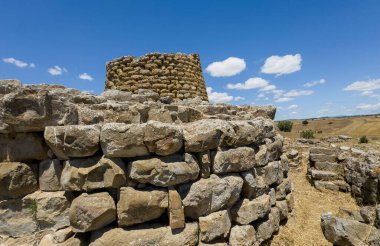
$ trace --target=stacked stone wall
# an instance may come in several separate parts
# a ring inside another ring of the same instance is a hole
[[[175,99],[180,99],[193,98],[198,96],[207,101],[208,99],[200,62],[199,55],[195,54],[188,55],[179,53],[171,54],[150,53],[140,57],[125,56],[111,61],[106,65],[106,89],[116,89],[135,93],[140,89],[150,89],[158,93],[162,96],[169,96]]]
[[[153,91],[139,91],[137,95],[121,91],[107,90],[100,97],[59,86],[42,85],[34,86],[23,86],[17,81],[0,81],[0,111],[0,245],[126,245],[198,245],[218,243],[222,245],[258,245],[266,243],[286,220],[294,205],[291,181],[289,179],[287,162],[281,161],[283,138],[277,134],[272,119],[276,110],[272,107],[257,107],[208,104],[198,98],[176,102],[163,98]]]

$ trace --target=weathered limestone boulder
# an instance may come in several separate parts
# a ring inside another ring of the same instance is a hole
[[[169,209],[168,207],[169,221],[170,227],[173,229],[177,229],[184,228],[185,226],[185,220],[184,207],[179,193],[173,188],[169,188],[168,196],[169,200]]]
[[[372,206],[362,206],[360,210],[360,214],[363,219],[365,223],[369,224],[373,224],[375,222],[377,214],[376,209],[376,207]]]
[[[103,125],[100,136],[100,141],[102,150],[105,156],[110,157],[133,157],[149,155],[149,152],[147,148],[144,143],[144,133],[145,125],[139,124],[110,123]]]
[[[17,162],[4,162],[0,164],[0,199],[9,199],[21,197],[31,193],[37,190],[38,188],[37,180],[31,168],[27,165],[23,163]]]
[[[177,117],[178,115],[179,120],[180,120],[184,123],[192,122],[203,119],[204,117],[203,113],[196,109],[191,107],[178,106]]]
[[[30,205],[31,212],[35,212],[35,217],[38,223],[39,229],[59,229],[70,225],[69,218],[69,212],[71,196],[64,191],[48,192],[44,192],[38,191],[28,195],[24,198]]]
[[[0,134],[0,161],[16,161],[39,160],[43,160],[47,158],[47,150],[42,134],[38,133],[18,133],[14,135]]]
[[[118,188],[126,184],[125,165],[121,158],[111,158],[96,156],[83,159],[71,159],[64,162],[64,168],[62,172],[60,183],[65,190],[78,191],[89,191],[104,188]]]
[[[185,148],[185,152],[202,152],[208,150],[215,149],[219,146],[231,140],[235,135],[234,131],[230,124],[226,121],[214,119],[206,119],[184,124],[182,126],[184,132]]]
[[[275,161],[280,159],[281,155],[282,155],[283,141],[282,137],[281,137],[278,135],[276,135],[273,139],[273,140],[267,143],[268,157],[269,162]],[[267,140],[269,140],[268,138]]]
[[[256,198],[252,200],[246,199],[243,200],[238,203],[231,209],[231,213],[233,221],[241,225],[245,225],[250,224],[250,223],[266,216],[270,211],[271,207],[270,200],[270,196],[268,195],[263,195],[261,196]]]
[[[286,179],[284,179],[282,183],[278,185],[275,189],[275,196],[276,200],[285,200],[288,193],[289,194],[292,190],[292,184],[288,178]]]
[[[132,93],[127,91],[116,90],[110,89],[108,89],[103,92],[102,92],[101,96],[107,99],[107,100],[114,101],[122,102],[125,101],[130,101],[132,97]]]
[[[74,126],[50,126],[45,128],[44,136],[45,140],[48,145],[52,150],[57,157],[62,160],[66,160],[73,157],[86,157],[94,155],[99,149],[99,145],[100,127],[96,125],[76,125]]]
[[[338,175],[334,172],[326,171],[322,171],[313,169],[312,171],[311,169],[311,176],[313,179],[314,180],[331,181],[338,179]]]
[[[194,157],[190,154],[186,153],[184,157],[181,155],[177,155],[133,161],[128,166],[128,172],[131,179],[136,181],[140,183],[149,183],[156,186],[165,187],[185,183],[191,180],[196,180],[199,175],[199,167]]]
[[[217,173],[218,174],[222,173],[247,171],[251,169],[255,166],[255,152],[253,148],[247,147],[237,147],[239,148],[223,150],[218,150],[214,158],[212,169],[213,173]]]
[[[141,223],[155,219],[160,217],[165,211],[168,206],[168,195],[167,191],[159,189],[153,189],[137,190],[131,187],[121,187],[120,190],[120,197],[117,206],[118,222],[119,226],[127,226]]]
[[[272,237],[273,233],[279,230],[280,220],[280,213],[278,208],[274,207],[275,208],[272,208],[267,221],[265,221],[259,224],[256,230],[257,234],[257,238],[259,242],[262,242]]]
[[[62,165],[58,159],[49,159],[42,161],[39,165],[39,186],[41,191],[58,191],[62,189],[60,182],[62,170]]]
[[[204,217],[199,217],[200,240],[203,242],[210,242],[216,239],[221,238],[225,238],[228,236],[231,226],[231,222],[229,212],[226,210],[221,210],[223,211],[218,211],[210,214]]]
[[[219,177],[219,176],[213,174],[207,179],[201,179],[198,181],[191,184],[186,184],[181,186],[179,191],[181,195],[183,204],[185,207],[185,216],[195,219],[201,216],[204,216],[222,209],[226,209],[231,207],[238,201],[243,184],[243,181],[239,175],[228,175]]]
[[[97,193],[91,194],[84,193],[79,196],[73,200],[69,212],[70,224],[72,227],[74,232],[86,232],[96,230],[101,228],[107,225],[116,220],[116,207],[114,201],[110,195],[106,192]]]
[[[109,230],[99,235],[94,232],[91,238],[90,246],[107,246],[111,245],[116,246],[144,246],[148,245],[169,246],[175,245],[194,246],[198,245],[198,223],[187,223],[184,229],[179,231],[175,230],[174,231],[169,227],[161,227],[149,229],[125,230],[121,228],[117,228]]]
[[[148,122],[144,131],[144,142],[148,148],[149,152],[155,153],[158,155],[165,156],[173,154],[177,152],[182,148],[183,144],[183,133],[181,128],[177,126],[154,121]]]
[[[253,226],[251,225],[246,225],[238,226],[240,225],[236,225],[231,228],[231,229],[229,241],[229,245],[232,246],[254,246],[259,244],[256,240],[256,232]]]
[[[68,228],[65,228],[49,234],[46,234],[41,240],[38,245],[39,246],[83,246],[84,242],[74,234],[71,227],[66,227]]]
[[[345,219],[336,217],[329,214],[325,214],[321,216],[321,224],[322,230],[324,235],[327,240],[335,245],[340,246],[362,246],[369,245],[371,246],[380,245],[380,230],[372,227],[372,226],[353,220]]]
[[[249,198],[253,198],[261,195],[268,191],[270,186],[274,184],[280,184],[283,179],[283,172],[279,161],[274,161],[263,167],[257,167],[250,171],[245,172],[241,173],[244,180],[243,193],[244,197]]]
[[[255,143],[260,142],[264,139],[264,135],[262,130],[262,126],[259,122],[255,121],[230,121],[230,123],[235,133],[235,137],[231,143],[231,145],[236,146],[246,146]]]
[[[35,218],[35,203],[31,203],[30,199],[13,199],[9,200],[0,200],[0,236],[7,237],[9,236],[14,237],[20,237],[34,234],[38,229],[38,224]]]

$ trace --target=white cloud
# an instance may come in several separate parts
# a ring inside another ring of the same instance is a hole
[[[288,102],[294,99],[295,98],[286,97],[282,97],[277,99],[276,98],[275,102]]]
[[[276,89],[276,86],[274,85],[268,85],[260,89],[260,91],[271,91]]]
[[[209,87],[207,87],[208,99],[209,97],[210,102],[215,103],[225,103],[230,102],[234,100],[234,97],[229,95],[227,94],[229,93],[221,92],[217,92],[213,91],[213,88]]]
[[[270,92],[274,94],[274,98],[277,99],[281,97],[283,95],[284,91],[282,90],[274,90]]]
[[[247,80],[243,83],[229,84],[227,84],[227,88],[230,89],[235,89],[246,90],[260,88],[266,87],[266,86],[270,84],[265,80],[261,78],[257,77],[255,77]]]
[[[236,96],[238,97],[234,97],[234,101],[238,101],[245,100],[245,98],[240,96]]]
[[[37,66],[33,63],[30,63],[29,66],[31,68],[35,68]]]
[[[263,73],[270,74],[276,74],[276,76],[281,76],[281,75],[293,73],[298,71],[301,70],[301,64],[302,58],[300,54],[296,54],[294,55],[276,56],[272,56],[266,59],[266,60],[264,64],[261,68],[261,72]]]
[[[323,84],[327,81],[325,79],[321,79],[319,80],[305,83],[304,86],[307,87],[311,87],[315,86],[319,84]]]
[[[265,94],[263,93],[259,93],[257,97],[260,98],[264,98],[265,96]]]
[[[62,68],[56,65],[53,67],[48,69],[48,71],[51,75],[55,76],[58,75],[62,75],[63,72],[67,72],[67,69],[66,68]]]
[[[94,78],[88,74],[86,73],[82,73],[84,74],[80,74],[79,77],[80,79],[85,80],[89,80],[90,81],[94,80]]]
[[[314,93],[314,91],[310,90],[291,90],[283,95],[286,97],[292,97],[305,96],[310,95]]]
[[[28,63],[24,62],[20,60],[18,60],[12,57],[8,58],[4,58],[3,59],[2,58],[3,62],[7,63],[12,64],[20,68],[23,68],[28,66]]]
[[[246,63],[245,63],[244,59],[239,58],[235,57],[229,57],[223,61],[219,61],[215,62],[212,63],[207,66],[206,71],[213,77],[227,77],[232,76],[238,74],[243,71],[246,67]]]
[[[294,104],[292,105],[291,105],[287,108],[289,109],[293,109],[298,108],[298,105]]]
[[[359,104],[356,108],[360,110],[371,111],[380,110],[380,103],[376,103],[378,104]]]
[[[297,111],[293,111],[289,113],[292,115],[295,115],[299,113]]]
[[[371,79],[373,80],[363,81],[357,81],[350,84],[343,89],[346,91],[369,91],[373,90],[378,89],[380,88],[380,79]]]

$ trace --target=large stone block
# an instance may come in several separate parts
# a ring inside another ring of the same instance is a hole
[[[226,209],[231,207],[238,201],[242,187],[243,181],[239,175],[228,175],[219,177],[219,176],[213,174],[207,179],[200,179],[199,181],[181,186],[179,191],[181,195],[183,204],[185,207],[185,216],[195,219],[201,216],[204,216],[222,209]]]
[[[35,203],[31,203],[30,199],[13,199],[9,200],[4,200],[0,201],[0,236],[7,237],[20,237],[34,234],[38,229],[38,225],[37,221],[35,217]]]
[[[130,157],[145,156],[150,154],[147,148],[144,143],[144,133],[145,125],[141,124],[133,124],[113,123],[109,123],[103,125],[100,136],[101,147],[105,156],[110,157]]]
[[[279,230],[280,220],[280,213],[279,208],[275,207],[273,208],[272,208],[270,213],[268,217],[268,220],[263,222],[258,225],[256,230],[257,238],[259,242],[262,242],[271,238],[274,233]]]
[[[270,200],[270,196],[268,195],[263,195],[261,196],[256,198],[252,200],[246,199],[243,200],[238,203],[232,208],[231,213],[233,221],[241,225],[246,225],[252,223],[252,222],[264,217],[270,212],[271,207]]]
[[[182,148],[183,144],[183,132],[181,128],[177,126],[154,121],[149,121],[146,126],[144,130],[144,141],[149,151],[158,155],[165,156],[173,154],[177,152]]]
[[[221,238],[225,238],[228,236],[231,226],[231,222],[229,213],[226,209],[221,211],[215,212],[208,215],[204,217],[199,217],[200,240],[203,242],[210,242],[216,239]]]
[[[247,171],[251,169],[255,166],[255,152],[253,148],[247,147],[237,147],[239,148],[223,150],[218,150],[214,158],[211,172],[221,174],[219,173],[238,172]]]
[[[65,161],[60,180],[62,186],[64,190],[79,191],[88,191],[105,188],[118,188],[126,184],[125,165],[121,158],[111,158],[96,156],[88,158],[82,159],[73,159]]]
[[[199,170],[199,166],[194,158],[191,154],[186,153],[184,157],[180,155],[176,155],[135,161],[131,162],[128,166],[128,173],[130,178],[140,183],[149,183],[156,186],[166,187],[183,183],[185,183],[191,180],[195,180],[198,178],[200,169]]]
[[[208,150],[215,149],[219,146],[231,140],[235,135],[234,131],[230,124],[226,121],[214,119],[206,119],[180,125],[184,129],[185,148],[185,152],[202,152]]]
[[[0,161],[18,161],[39,160],[43,160],[47,158],[47,150],[42,134],[38,133],[18,133],[14,135],[0,134]]]
[[[256,232],[253,226],[251,225],[244,225],[242,226],[237,225],[233,226],[230,233],[229,244],[231,246],[252,246],[256,245],[257,241],[256,240]]]
[[[33,214],[34,213],[36,219],[40,230],[51,229],[58,229],[66,227],[70,225],[69,218],[69,214],[70,202],[72,198],[71,195],[64,191],[48,192],[44,192],[38,191],[28,195],[23,199],[30,204],[29,208]]]
[[[91,238],[89,246],[126,246],[124,245],[136,246],[157,245],[164,246],[179,245],[190,246],[194,246],[198,245],[198,223],[194,222],[195,223],[187,223],[183,230],[173,230],[169,227],[161,227],[145,229],[146,228],[139,228],[130,230],[126,230],[119,228],[111,229],[103,233],[94,232]]]
[[[244,197],[249,198],[253,198],[263,194],[268,191],[270,186],[274,184],[280,184],[283,179],[283,172],[279,161],[274,161],[263,167],[257,167],[250,171],[245,172],[241,173],[244,180],[243,193]]]
[[[118,222],[119,226],[127,226],[141,223],[155,219],[160,217],[165,211],[168,206],[168,195],[167,191],[157,189],[153,189],[137,190],[131,187],[120,187],[120,193],[119,200],[117,206]]]
[[[23,163],[15,162],[4,162],[0,164],[0,199],[9,199],[21,197],[31,193],[38,189],[38,185],[36,177],[34,173],[31,168],[27,165]]]
[[[111,223],[116,220],[116,207],[114,201],[110,195],[106,192],[97,193],[91,194],[84,193],[79,196],[73,200],[69,212],[70,224],[72,227],[74,232],[84,232],[93,231],[101,228]]]
[[[44,136],[45,140],[48,145],[52,150],[57,157],[62,160],[66,160],[70,158],[85,157],[91,156],[95,154],[99,149],[99,145],[100,127],[96,125],[78,125],[74,126],[53,126],[45,128]]]

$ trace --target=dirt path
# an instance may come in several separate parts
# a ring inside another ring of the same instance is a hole
[[[274,238],[271,244],[273,246],[320,246],[331,245],[324,237],[320,227],[320,218],[321,214],[328,212],[339,214],[339,208],[343,208],[355,210],[359,209],[355,202],[351,197],[349,193],[333,192],[331,191],[321,192],[311,186],[306,177],[306,165],[304,162],[300,168],[290,170],[289,175],[293,183],[295,198],[295,209],[289,218],[285,226],[281,228],[278,234]]]

